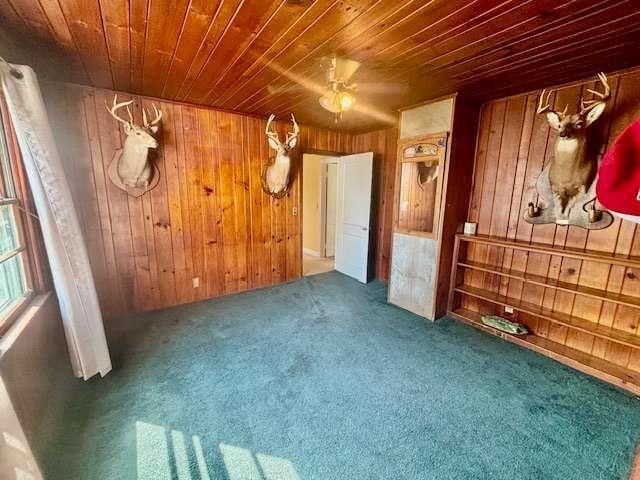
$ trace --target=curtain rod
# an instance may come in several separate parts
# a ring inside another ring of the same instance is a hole
[[[9,70],[12,75],[13,76],[18,79],[22,79],[23,78],[23,74],[17,69],[4,59],[4,58],[0,56],[0,62],[5,64],[9,69]]]

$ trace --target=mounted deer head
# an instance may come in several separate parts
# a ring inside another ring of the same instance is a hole
[[[130,107],[134,100],[118,103],[116,94],[111,106],[106,105],[107,110],[117,121],[123,124],[126,138],[122,149],[117,150],[109,168],[109,176],[116,186],[135,196],[141,195],[155,186],[158,181],[158,170],[148,159],[148,148],[157,148],[158,142],[153,136],[158,130],[158,124],[162,117],[162,112],[153,104],[155,118],[149,122],[147,111],[143,107],[143,126],[135,125]],[[121,118],[117,112],[123,108],[127,110],[128,120]]]
[[[540,97],[538,106],[537,113],[546,113],[548,122],[553,129],[557,131],[560,138],[572,138],[584,134],[585,129],[595,122],[603,113],[606,106],[606,102],[610,97],[610,89],[605,73],[599,73],[598,78],[602,84],[604,91],[600,92],[589,89],[586,90],[597,97],[596,99],[587,101],[581,100],[581,108],[578,113],[567,115],[568,104],[561,113],[551,109],[549,103],[549,98],[552,91],[547,92],[543,90]]]
[[[268,139],[269,146],[276,151],[276,157],[269,159],[262,172],[262,187],[265,192],[277,198],[283,197],[288,191],[290,187],[290,182],[291,160],[289,154],[292,149],[296,146],[299,134],[299,127],[293,115],[291,116],[293,127],[293,131],[288,133],[284,143],[280,142],[278,133],[272,130],[271,125],[276,116],[272,114],[269,118],[265,129],[265,133]]]
[[[599,73],[598,78],[602,86],[602,91],[587,89],[596,99],[586,101],[581,99],[579,112],[568,115],[568,105],[561,111],[552,110],[549,103],[550,92],[542,91],[537,110],[538,114],[546,113],[548,123],[558,134],[554,149],[554,158],[538,180],[537,186],[539,195],[545,199],[547,206],[540,211],[544,213],[541,217],[529,215],[524,217],[532,223],[543,223],[574,224],[589,228],[604,228],[590,225],[588,208],[595,210],[595,196],[590,190],[596,175],[597,162],[587,155],[587,130],[603,113],[610,95],[610,89],[605,73]],[[534,207],[531,212],[539,212]],[[592,218],[597,216],[594,211]]]

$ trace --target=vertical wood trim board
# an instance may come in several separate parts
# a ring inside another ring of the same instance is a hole
[[[104,107],[115,91],[58,83],[47,83],[45,87],[45,96],[51,122],[78,211],[104,316],[111,319],[128,313],[157,309],[293,280],[301,276],[301,216],[293,214],[294,208],[301,212],[300,158],[294,158],[291,190],[285,198],[276,199],[262,192],[260,177],[263,165],[271,154],[264,136],[265,119],[219,111],[209,108],[118,93],[120,101],[133,99],[133,117],[140,123],[143,106],[150,107],[152,100],[163,112],[158,149],[149,151],[160,171],[160,180],[157,187],[138,198],[131,197],[113,185],[106,174],[115,150],[122,146],[124,133]],[[393,187],[388,184],[393,176],[396,132],[392,129],[356,136],[350,134],[301,125],[299,152],[317,150],[351,153],[370,150],[376,152],[379,188],[374,193],[376,230],[372,239],[376,276],[384,279],[388,273],[388,250],[391,213],[387,204]],[[282,138],[291,127],[287,122],[278,122],[276,126]],[[200,286],[194,289],[191,280],[199,276]]]
[[[522,214],[528,202],[535,199],[535,182],[541,171],[552,159],[555,132],[550,131],[544,116],[535,114],[537,95],[529,94],[493,101],[482,106],[479,126],[473,185],[468,215],[469,221],[478,222],[478,234],[508,239],[539,242],[557,246],[628,255],[640,255],[640,225],[618,219],[607,229],[588,231],[574,226],[532,225],[523,220]],[[640,271],[634,268],[560,257],[553,255],[473,244],[467,247],[466,258],[475,262],[492,265],[619,294],[640,298]],[[464,283],[575,316],[634,335],[640,335],[640,309],[541,286],[525,284],[521,281],[474,270],[464,270]],[[615,138],[633,119],[640,117],[640,97],[637,86],[640,81],[640,72],[635,71],[611,76],[612,97],[603,116],[589,129],[594,148],[590,154],[600,157]],[[519,320],[527,324],[535,334],[633,370],[640,371],[640,351],[536,317],[520,314]],[[580,97],[590,98],[587,88],[594,88],[595,82],[590,80],[581,84],[560,89],[553,94],[551,100],[559,111],[567,104],[570,111],[578,109]],[[465,295],[462,306],[471,310],[484,312],[493,307]]]

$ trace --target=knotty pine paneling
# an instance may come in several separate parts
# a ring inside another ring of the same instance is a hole
[[[342,119],[342,128],[360,132],[393,125],[398,108],[461,91],[482,102],[539,87],[547,83],[573,81],[603,69],[612,70],[637,66],[640,2],[629,0],[530,1],[514,0],[340,0],[241,0],[195,1],[180,0],[42,1],[6,0],[0,2],[0,28],[10,29],[17,45],[28,40],[37,59],[36,70],[54,79],[242,112],[285,115],[292,111],[303,123],[332,128],[333,117],[318,106],[317,88],[300,88],[310,82],[322,87],[326,82],[326,71],[320,66],[322,58],[338,52],[363,64],[350,81],[359,84],[357,107]],[[34,63],[18,49],[7,49],[7,60]],[[64,61],[50,62],[53,57],[63,55]],[[380,89],[380,83],[390,84],[388,89]]]
[[[482,107],[478,134],[473,187],[468,215],[470,221],[478,222],[478,233],[510,239],[539,242],[565,247],[622,254],[640,255],[640,225],[616,219],[611,227],[598,231],[588,231],[574,226],[532,225],[523,220],[522,215],[527,203],[535,199],[535,181],[546,164],[552,159],[555,134],[548,126],[545,116],[536,114],[537,92],[490,102]],[[518,270],[566,282],[633,296],[640,297],[640,271],[620,266],[614,266],[544,254],[522,252],[488,246],[472,245],[467,252],[468,258],[474,261]],[[640,336],[639,310],[613,303],[533,285],[523,286],[522,282],[468,269],[465,273],[465,283],[537,304]],[[604,114],[589,130],[594,143],[591,154],[599,157],[620,132],[634,119],[640,117],[640,93],[637,88],[640,77],[640,70],[609,76],[612,94]],[[540,319],[520,315],[520,319],[538,335],[640,372],[640,357],[638,351]],[[559,89],[551,96],[556,109],[578,109],[580,96],[589,97],[588,88],[594,88],[596,82],[589,80],[583,83]],[[465,296],[465,307],[478,310],[478,301]]]
[[[152,154],[160,171],[159,186],[138,198],[130,197],[110,183],[106,171],[115,150],[121,147],[124,134],[104,107],[112,98],[114,91],[57,83],[47,83],[44,87],[48,110],[80,218],[103,311],[109,317],[171,306],[297,279],[301,272],[301,217],[293,214],[294,208],[301,211],[299,162],[294,160],[293,181],[289,195],[277,200],[263,193],[260,182],[261,167],[271,154],[264,135],[265,119],[179,103],[153,100],[163,112],[158,148]],[[298,153],[309,150],[342,153],[374,151],[377,171],[375,175],[372,252],[377,276],[387,278],[391,214],[390,208],[397,132],[393,129],[356,136],[302,125]],[[119,100],[134,99],[134,117],[140,122],[142,105],[150,108],[152,99],[119,93]],[[291,124],[283,122],[276,125],[283,139]],[[200,288],[192,288],[192,277],[200,277]]]

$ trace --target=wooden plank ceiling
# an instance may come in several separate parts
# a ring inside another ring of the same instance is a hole
[[[640,64],[640,1],[634,0],[376,0],[0,0],[3,26],[20,35],[39,38],[42,52],[51,55],[47,48],[56,48],[70,58],[63,73],[69,80],[128,92],[261,115],[294,113],[303,123],[334,128],[332,116],[317,104],[318,93],[301,88],[289,89],[293,77],[307,79],[323,86],[326,77],[319,65],[319,58],[336,53],[363,62],[353,79],[358,83],[391,83],[394,93],[372,89],[358,92],[358,111],[349,112],[338,127],[353,130],[365,130],[380,126],[400,107],[461,90],[484,100],[582,78],[601,70],[610,71]]]

